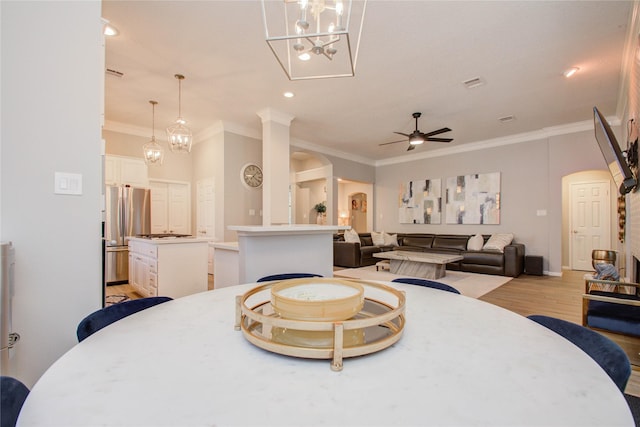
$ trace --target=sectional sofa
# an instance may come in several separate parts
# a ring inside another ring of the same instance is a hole
[[[396,235],[397,244],[383,245],[374,245],[371,233],[358,233],[360,242],[346,242],[343,234],[334,234],[334,265],[339,267],[356,268],[365,266],[374,265],[382,259],[373,257],[374,253],[393,250],[431,252],[454,254],[463,256],[463,260],[447,264],[446,269],[451,270],[516,277],[524,272],[525,245],[518,243],[512,242],[504,247],[503,251],[482,249],[478,250],[468,249],[470,239],[474,235],[431,234],[423,233],[390,233]],[[486,244],[491,235],[482,235],[482,242]]]

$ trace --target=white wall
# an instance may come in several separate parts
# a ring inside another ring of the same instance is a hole
[[[1,150],[0,178],[1,188],[0,240],[13,242],[16,250],[15,289],[13,327],[22,336],[10,365],[10,374],[19,378],[30,387],[51,364],[78,341],[74,332],[81,318],[102,306],[101,261],[101,124],[104,52],[101,33],[101,5],[99,1],[39,2],[1,1],[1,10]],[[53,195],[55,171],[81,173],[83,194],[79,196]]]

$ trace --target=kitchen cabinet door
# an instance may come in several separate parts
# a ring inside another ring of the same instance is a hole
[[[151,192],[151,232],[155,234],[160,233],[191,234],[191,230],[190,217],[191,213],[190,200],[190,188],[189,184],[176,183],[156,182],[150,182]]]
[[[104,162],[105,185],[129,185],[133,187],[148,188],[148,171],[147,166],[142,159],[110,155],[105,155]]]

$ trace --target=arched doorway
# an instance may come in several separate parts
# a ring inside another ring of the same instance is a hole
[[[367,220],[368,202],[366,193],[359,192],[349,195],[349,205],[350,209],[349,211],[350,225],[357,233],[365,233],[367,230]]]

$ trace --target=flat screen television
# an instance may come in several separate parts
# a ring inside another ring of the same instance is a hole
[[[595,136],[602,153],[614,180],[619,189],[621,195],[623,195],[633,190],[637,184],[637,179],[635,178],[624,157],[616,139],[608,123],[605,118],[595,106],[594,109],[594,124]]]

